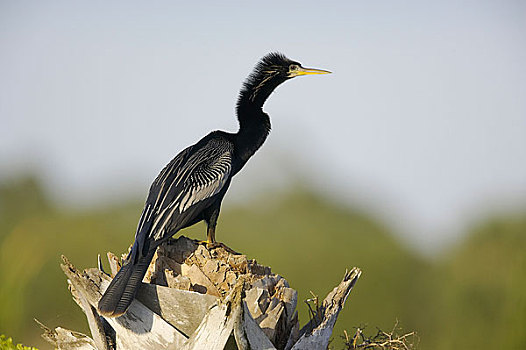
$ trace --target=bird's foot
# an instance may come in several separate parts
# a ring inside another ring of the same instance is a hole
[[[222,248],[228,252],[234,255],[242,255],[221,242],[211,242],[207,244],[207,248],[210,249]]]
[[[194,243],[198,245],[204,245],[209,246],[207,245],[212,243],[207,240],[202,241],[202,240],[193,239]]]
[[[206,241],[195,240],[196,243],[199,244],[206,245],[207,249],[210,250],[219,248],[223,248],[224,249],[228,252],[235,255],[240,255],[242,254],[235,251],[223,243],[219,242],[214,242],[206,240]]]

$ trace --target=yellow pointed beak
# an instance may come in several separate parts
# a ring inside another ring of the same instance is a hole
[[[328,74],[332,73],[332,72],[325,70],[310,68],[299,67],[299,68],[293,71],[289,72],[290,76],[293,77],[305,75],[322,74]]]

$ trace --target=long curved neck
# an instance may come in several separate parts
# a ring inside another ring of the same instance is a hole
[[[240,127],[238,132],[236,134],[236,146],[239,156],[243,163],[244,163],[261,147],[270,132],[271,128],[270,117],[259,107],[247,106],[241,107],[239,104],[237,108],[237,113]]]
[[[237,104],[237,115],[240,127],[236,135],[238,152],[243,164],[259,149],[266,139],[271,129],[270,118],[262,109],[263,105],[270,95],[278,85],[284,82],[277,78],[275,74],[260,71],[251,75],[244,85],[240,92]]]

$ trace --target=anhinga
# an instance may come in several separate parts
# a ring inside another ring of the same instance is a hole
[[[180,230],[203,220],[207,223],[207,242],[215,244],[215,229],[222,200],[230,184],[232,177],[240,171],[248,160],[261,146],[269,134],[271,126],[269,117],[262,109],[264,103],[276,87],[287,80],[302,75],[331,73],[324,70],[303,68],[300,63],[291,60],[279,53],[270,53],[261,59],[242,87],[237,103],[237,115],[240,127],[238,133],[230,133],[222,131],[213,131],[198,142],[179,153],[160,173],[151,186],[137,229],[134,243],[122,267],[112,281],[98,304],[99,311],[103,315],[112,317],[122,315],[131,303],[152,259],[157,247]]]

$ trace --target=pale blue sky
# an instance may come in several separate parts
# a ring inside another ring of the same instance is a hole
[[[214,2],[199,5],[172,1],[1,1],[0,11],[0,179],[12,177],[20,170],[38,167],[50,191],[64,203],[96,203],[126,196],[145,196],[151,180],[177,152],[214,129],[236,130],[234,107],[239,87],[258,59],[269,51],[278,50],[305,65],[333,70],[333,75],[297,78],[281,86],[264,107],[272,118],[273,132],[263,148],[235,180],[225,204],[245,199],[256,191],[283,188],[296,175],[347,202],[371,210],[418,245],[427,249],[448,241],[470,222],[490,211],[524,208],[526,199],[526,4],[521,1],[343,1],[335,3],[314,1]]]

